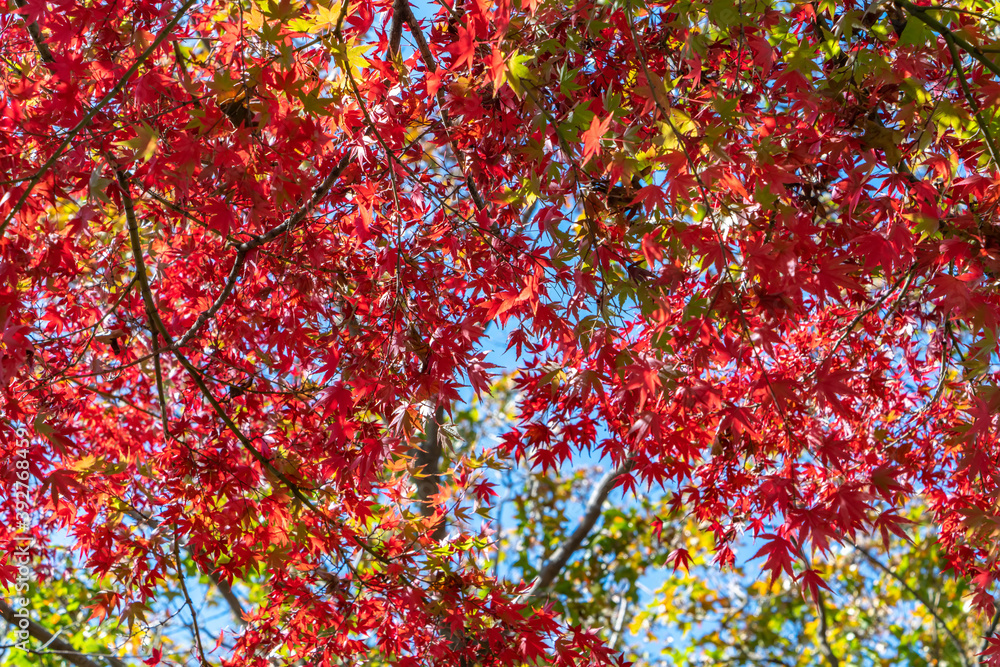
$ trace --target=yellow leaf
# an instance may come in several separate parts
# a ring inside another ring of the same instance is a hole
[[[249,17],[247,21],[248,26],[254,31],[260,31],[264,24],[264,17],[262,13],[255,3],[251,3]]]
[[[115,142],[116,145],[131,149],[133,159],[137,159],[141,158],[144,162],[148,162],[155,152],[158,142],[158,135],[147,123],[142,123],[135,127],[136,137],[123,141]]]

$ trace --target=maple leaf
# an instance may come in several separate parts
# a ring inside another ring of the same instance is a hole
[[[475,58],[475,50],[476,46],[475,35],[472,29],[464,25],[460,25],[457,29],[457,39],[447,48],[454,58],[452,66],[452,70],[460,70],[464,65],[472,66]]]
[[[676,549],[667,556],[666,563],[673,563],[673,570],[676,571],[681,568],[686,572],[688,572],[693,561],[690,555],[686,549]]]
[[[143,660],[143,664],[149,665],[151,667],[161,664],[162,660],[162,654],[163,652],[161,647],[154,647],[151,651],[150,658]]]
[[[89,619],[96,619],[99,623],[118,607],[120,599],[119,595],[112,591],[101,591],[94,595],[92,604],[87,605],[83,608],[92,609]]]
[[[772,586],[782,572],[786,572],[789,576],[793,576],[792,561],[792,546],[789,541],[774,534],[765,534],[760,537],[767,541],[749,560],[754,560],[763,556],[767,557],[762,567],[763,570],[769,570],[771,574],[770,582]]]
[[[805,569],[797,576],[804,589],[809,592],[815,605],[821,604],[820,597],[820,589],[831,590],[819,573],[812,569]]]
[[[986,637],[986,647],[976,656],[984,659],[983,663],[992,667],[1000,666],[1000,638],[994,637]]]
[[[46,11],[46,3],[42,0],[26,0],[22,3],[18,3],[15,12],[22,15],[26,24],[36,24]]]
[[[92,604],[97,620],[122,605],[122,633],[137,621],[188,637],[188,612],[177,613],[174,567],[255,604],[232,619],[246,628],[216,645],[222,664],[246,667],[270,656],[342,664],[370,661],[372,650],[399,664],[457,661],[502,667],[525,662],[598,667],[624,660],[594,632],[568,626],[566,618],[619,618],[614,592],[662,562],[689,570],[699,523],[716,546],[715,565],[736,566],[753,534],[772,578],[798,571],[803,597],[844,576],[872,609],[894,604],[866,567],[846,573],[832,556],[813,571],[806,547],[827,554],[844,535],[907,558],[909,568],[986,608],[997,564],[996,348],[1000,335],[1000,191],[993,114],[1000,91],[988,53],[998,49],[986,18],[898,1],[876,13],[837,3],[741,7],[726,1],[638,12],[621,3],[445,2],[413,9],[391,2],[320,3],[184,1],[172,10],[137,0],[124,20],[114,3],[18,1],[3,42],[0,130],[6,186],[0,194],[0,467],[10,516],[31,516],[33,537],[72,541],[73,560],[37,550],[43,572],[31,595],[70,598],[112,576],[120,599]],[[495,548],[506,574],[538,572],[580,524],[569,507],[591,481],[569,474],[592,454],[636,464],[622,479],[621,515],[561,561],[548,608],[517,602],[530,589],[492,576],[480,557]],[[783,636],[817,639],[791,600],[741,609],[747,646],[782,649],[753,629],[791,622]],[[714,614],[730,595],[710,598],[699,566],[665,594],[677,616]],[[426,451],[428,407],[441,410],[438,465],[412,470],[412,450]],[[498,497],[517,499],[508,533],[472,533],[472,505],[483,518],[499,516]],[[643,556],[594,578],[585,561],[610,549]],[[638,607],[628,652],[640,654],[660,612]],[[191,642],[166,643],[149,660],[180,664],[201,661]],[[958,602],[941,598],[942,627],[969,630]],[[927,643],[921,628],[883,633],[902,647]],[[414,480],[429,484],[430,505],[410,498]],[[755,623],[759,608],[789,610],[789,617]],[[461,586],[428,588],[444,568]],[[494,365],[514,371],[510,384],[493,383]],[[879,615],[854,643],[879,635]],[[506,334],[508,353],[488,357]],[[693,31],[686,14],[708,18]]]
[[[596,114],[592,119],[588,129],[581,134],[581,138],[584,143],[583,156],[583,163],[585,164],[594,156],[600,153],[602,139],[607,132],[613,119],[613,115],[609,114],[602,122]]]

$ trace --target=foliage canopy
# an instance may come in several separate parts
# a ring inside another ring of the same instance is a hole
[[[34,609],[86,629],[65,642],[76,665],[123,643],[149,663],[300,664],[603,664],[623,659],[594,627],[623,621],[600,582],[632,578],[623,602],[649,568],[697,568],[705,556],[674,537],[687,531],[724,567],[735,566],[740,535],[755,538],[766,580],[791,582],[807,596],[776,611],[794,620],[818,607],[849,546],[895,554],[911,536],[976,610],[991,616],[998,565],[1000,252],[998,123],[1000,18],[992,1],[775,3],[767,0],[454,0],[411,6],[408,0],[182,0],[16,0],[0,21],[0,352],[5,553],[31,535]],[[235,610],[241,629],[205,647],[192,597],[207,590]],[[194,628],[181,649],[150,628],[169,605]],[[497,501],[497,481],[516,469],[529,484],[506,510]],[[587,485],[566,470],[603,459],[606,475]],[[488,352],[503,337],[514,373],[502,376]],[[0,584],[17,586],[18,566],[10,557],[0,567]],[[603,504],[614,486],[631,499],[609,515]],[[517,521],[519,540],[496,531],[503,517]],[[18,485],[30,487],[30,510],[16,502]],[[589,582],[582,598],[570,582]]]

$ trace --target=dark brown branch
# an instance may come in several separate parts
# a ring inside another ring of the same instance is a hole
[[[402,26],[405,20],[406,10],[400,6],[405,4],[407,0],[396,0],[394,4],[389,34],[388,56],[392,59],[398,58],[400,54],[400,44],[402,33]]]
[[[581,545],[593,528],[601,514],[603,504],[620,476],[627,473],[633,465],[632,460],[627,460],[612,471],[604,475],[594,488],[585,508],[584,514],[575,530],[552,556],[542,567],[534,583],[526,595],[529,599],[538,597],[546,591],[569,561],[573,554]]]
[[[833,650],[829,641],[827,612],[823,595],[818,589],[816,592],[817,596],[816,600],[819,625],[819,645],[820,651],[831,667],[839,667],[840,662]]]
[[[129,223],[129,235],[140,288],[151,330],[162,335],[175,357],[186,370],[202,394],[207,399],[226,426],[237,438],[243,446],[260,465],[289,489],[296,498],[316,514],[326,519],[326,515],[306,497],[299,486],[295,484],[276,468],[273,464],[250,440],[231,419],[214,396],[202,377],[202,373],[180,351],[164,325],[156,307],[154,298],[145,271],[145,267],[137,224],[133,216]],[[118,171],[119,183],[127,185],[123,172]],[[281,226],[284,227],[296,219],[298,214]],[[127,187],[123,186],[123,198],[127,196]],[[249,245],[242,244],[241,249]]]
[[[27,23],[27,17],[22,15],[22,19],[25,23],[30,36],[36,47],[43,62],[50,64],[54,62],[54,58],[50,49],[45,41],[40,27],[37,22]],[[25,0],[15,0],[15,4],[22,10],[26,8],[27,4]]]
[[[291,492],[294,497],[327,524],[332,524],[330,517],[316,506],[303,492],[303,488],[293,482],[268,459],[239,428],[214,396],[202,376],[202,372],[183,354],[173,340],[160,318],[147,278],[138,235],[137,225],[130,225],[129,229],[136,270],[146,311],[151,320],[151,328],[159,331],[174,356],[187,372],[205,398],[228,429],[259,464]],[[259,236],[238,247],[246,252],[292,228],[302,220],[315,203],[325,195],[338,173],[335,169],[314,193],[313,198],[288,220],[269,232]],[[355,545],[382,562],[389,562],[359,538],[355,537]],[[340,164],[346,168],[346,155]]]
[[[63,660],[79,667],[101,667],[101,665],[76,649],[66,641],[54,635],[45,627],[30,619],[26,619],[28,624],[27,630],[30,636],[49,647],[53,654],[58,654]],[[0,600],[0,615],[9,623],[17,627],[20,619],[16,616],[14,611],[4,600]],[[123,661],[112,655],[103,656],[113,667],[127,667]]]
[[[421,514],[426,518],[435,515],[436,509],[431,499],[433,495],[437,493],[440,481],[440,459],[442,454],[439,427],[444,418],[444,406],[439,406],[426,420],[423,447],[414,452],[413,474],[415,478]],[[434,529],[432,536],[436,541],[444,538],[446,527],[443,516]]]

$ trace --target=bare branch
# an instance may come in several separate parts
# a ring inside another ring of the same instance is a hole
[[[243,627],[246,625],[245,616],[245,611],[240,601],[234,593],[230,585],[214,573],[209,573],[208,576],[210,580],[220,593],[225,600],[230,609],[232,615],[238,626]]]
[[[604,476],[594,488],[585,508],[584,514],[577,527],[540,570],[536,581],[525,595],[530,599],[539,597],[552,583],[569,561],[574,552],[579,548],[593,528],[601,514],[602,506],[619,477],[631,469],[633,462],[629,459]]]
[[[141,244],[139,240],[137,225],[130,224],[129,229],[135,264],[143,299],[152,329],[157,330],[163,336],[174,356],[187,372],[205,398],[228,429],[259,464],[289,490],[295,498],[328,524],[333,523],[329,516],[304,494],[303,489],[275,467],[271,460],[266,457],[241,430],[223,408],[204,380],[202,372],[180,351],[167,330],[160,317],[146,276]],[[302,220],[311,208],[327,192],[335,177],[336,169],[314,193],[314,197],[287,221],[275,229],[281,228],[280,232],[273,231],[255,238],[269,240],[293,227]],[[355,536],[355,545],[382,562],[389,562],[362,540]],[[248,243],[241,244],[240,249],[252,247]],[[344,160],[340,164],[346,166]]]
[[[180,554],[179,542],[175,532],[174,539],[174,554],[177,570],[178,579],[185,602],[190,612],[192,620],[195,643],[202,665],[208,665],[205,655],[201,639],[200,626],[198,621],[197,612],[191,599],[186,584],[183,563]]]
[[[400,56],[400,44],[402,33],[402,26],[405,20],[406,10],[400,6],[406,4],[406,0],[396,0],[393,7],[393,12],[389,34],[388,54],[391,60]]]
[[[817,609],[819,624],[819,647],[821,652],[831,667],[839,667],[840,662],[833,650],[829,641],[827,612],[823,595],[817,589],[816,594]]]

